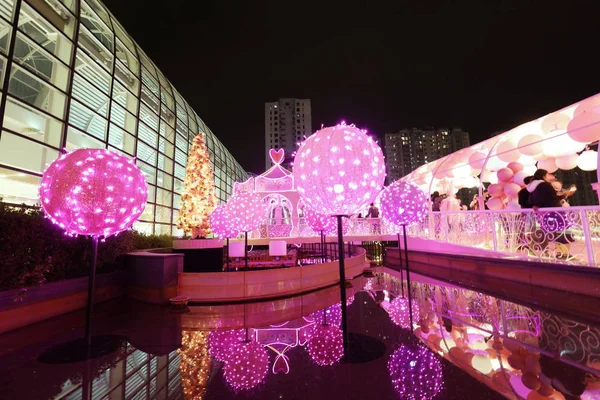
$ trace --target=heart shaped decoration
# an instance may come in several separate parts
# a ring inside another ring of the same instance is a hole
[[[276,150],[275,149],[270,149],[269,154],[269,155],[274,164],[279,164],[283,161],[285,152],[284,149],[280,149]]]

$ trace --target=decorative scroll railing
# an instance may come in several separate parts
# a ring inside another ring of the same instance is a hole
[[[546,208],[535,211],[530,209],[515,211],[489,211],[432,212],[421,222],[407,228],[409,236],[476,248],[481,250],[534,259],[544,262],[560,263],[584,266],[600,266],[600,206],[581,207]],[[266,238],[303,237],[313,237],[318,236],[301,217],[286,219],[267,219],[255,233],[255,237]],[[378,218],[358,218],[352,217],[348,219],[345,234],[349,236],[371,236],[370,240],[390,240],[389,235],[396,235],[403,229]]]

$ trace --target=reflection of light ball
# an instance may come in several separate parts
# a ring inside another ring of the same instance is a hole
[[[39,190],[42,207],[47,216],[69,234],[100,236],[111,236],[129,228],[138,218],[145,208],[147,199],[147,186],[145,177],[133,160],[120,154],[102,149],[79,149],[61,156],[50,165],[43,174]]]
[[[585,171],[592,171],[597,169],[598,163],[598,152],[591,150],[587,150],[580,154],[578,159],[577,164],[579,168]]]
[[[356,213],[366,205],[373,201],[381,189],[385,178],[385,166],[383,154],[378,144],[362,130],[355,127],[343,124],[319,130],[304,141],[298,150],[294,162],[294,174],[296,187],[302,199],[320,213],[328,215],[343,215]]]
[[[443,381],[442,368],[441,363],[431,351],[425,347],[419,346],[415,349],[402,344],[392,355],[388,362],[388,369],[394,388],[399,395],[401,399],[421,400],[422,399],[431,399],[439,393],[442,388]]]
[[[382,217],[393,224],[400,225],[409,225],[420,221],[426,216],[429,209],[429,200],[426,194],[415,185],[402,181],[395,181],[384,190],[381,199]]]
[[[234,195],[227,203],[226,208],[231,224],[243,232],[248,232],[258,228],[267,216],[268,208],[265,202],[256,194],[244,192]]]
[[[226,380],[235,390],[247,390],[255,387],[263,381],[267,375],[269,363],[269,356],[267,350],[261,345],[255,342],[243,342],[231,348],[225,356],[225,360],[223,373]]]
[[[405,298],[398,297],[392,301],[388,310],[389,316],[393,323],[405,329],[410,329],[410,323],[409,300]],[[413,302],[412,306],[413,316],[413,322],[417,322],[419,320],[419,316],[420,312],[417,304]]]
[[[337,233],[337,221],[336,217],[324,215],[319,213],[313,209],[308,204],[304,208],[304,215],[306,222],[310,227],[314,231],[318,233],[322,232],[326,235],[332,235]],[[344,235],[349,231],[350,227],[348,218],[342,218],[342,229]]]
[[[311,336],[306,345],[311,359],[320,366],[329,366],[340,360],[343,355],[343,334],[339,327],[328,325],[317,325],[314,328]]]
[[[315,312],[310,315],[313,321],[317,324],[325,324],[337,327],[341,326],[342,318],[341,303],[336,303],[324,309]]]
[[[210,216],[210,227],[212,232],[222,239],[227,238],[231,238],[235,237],[239,234],[239,230],[235,228],[229,217],[228,211],[226,208],[226,204],[221,204],[214,209]]]
[[[245,330],[228,330],[226,331],[211,331],[208,340],[208,349],[211,356],[220,361],[224,361],[224,360],[231,349],[245,340]]]

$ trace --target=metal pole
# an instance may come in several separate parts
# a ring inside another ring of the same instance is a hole
[[[325,240],[323,231],[320,231],[320,243],[321,257],[322,263],[325,263],[326,258],[325,255]]]
[[[399,264],[399,268],[401,275],[401,286],[402,298],[405,298],[404,287],[404,280],[402,264],[402,253],[400,243],[401,245],[400,234],[400,233],[397,234],[398,242],[398,250]]]
[[[248,270],[248,240],[247,233],[248,233],[246,230],[245,235],[245,270]]]
[[[88,281],[88,292],[86,312],[86,321],[85,336],[87,347],[91,346],[92,339],[91,330],[91,319],[93,311],[93,300],[95,288],[95,277],[97,260],[98,244],[98,237],[93,235],[92,240],[92,265],[90,269],[90,273]]]
[[[340,283],[341,302],[342,318],[343,344],[344,348],[344,357],[347,361],[349,354],[349,346],[347,322],[346,290],[345,281],[344,245],[343,240],[342,220],[343,216],[341,215],[337,215],[338,233],[339,263]]]
[[[404,223],[403,226],[404,244],[405,258],[407,283],[408,299],[409,303],[410,325],[410,329],[412,333],[413,327],[413,318],[411,288],[410,281],[409,260],[408,256],[407,241],[406,226]]]
[[[230,241],[228,236],[226,239],[226,248],[227,246],[226,255],[226,271],[229,271],[229,249]]]

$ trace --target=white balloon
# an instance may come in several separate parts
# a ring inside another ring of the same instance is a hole
[[[568,155],[560,157],[555,159],[555,162],[558,168],[562,170],[569,170],[573,169],[577,167],[578,161],[579,156],[576,154],[570,154],[572,155]]]
[[[533,174],[531,174],[527,171],[521,171],[517,173],[516,173],[513,178],[513,182],[519,185],[523,186],[524,184],[524,180],[527,176],[531,176]]]
[[[592,171],[597,169],[598,163],[598,152],[591,150],[587,150],[580,154],[578,159],[577,164],[579,168],[585,171]]]

